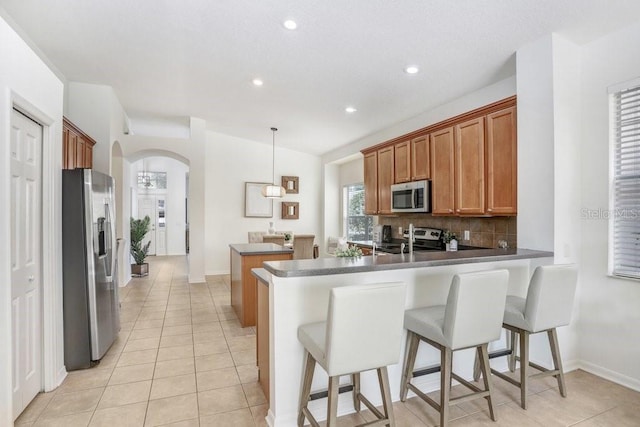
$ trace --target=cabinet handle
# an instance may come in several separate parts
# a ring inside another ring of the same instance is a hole
[[[494,210],[490,208],[486,210],[488,211],[486,212],[491,212]]]
[[[454,212],[453,209],[449,209],[449,211],[448,209],[449,213],[453,213]]]
[[[460,209],[457,209],[456,212],[459,213],[460,211]]]

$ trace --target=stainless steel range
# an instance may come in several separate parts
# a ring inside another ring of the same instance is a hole
[[[414,228],[414,242],[413,247],[414,251],[445,251],[445,246],[442,240],[443,230],[439,229],[422,227]],[[406,228],[403,233],[404,240],[397,239],[389,243],[383,243],[376,248],[380,251],[393,254],[408,253],[409,249],[408,245],[409,239],[408,231]]]
[[[416,227],[414,230],[414,241],[413,246],[414,252],[445,251],[446,249],[443,239],[444,230],[426,227]],[[395,239],[389,243],[383,243],[376,247],[376,251],[394,254],[409,253],[409,233],[407,228],[403,232],[404,239]],[[469,246],[458,244],[458,251],[464,250],[483,249],[479,247]]]

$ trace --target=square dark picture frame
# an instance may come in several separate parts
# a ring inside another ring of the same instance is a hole
[[[282,202],[281,205],[282,206],[281,211],[281,218],[284,219],[295,220],[299,219],[299,202]]]
[[[281,184],[283,188],[285,188],[287,194],[298,194],[299,192],[299,177],[297,176],[282,176],[281,180]]]

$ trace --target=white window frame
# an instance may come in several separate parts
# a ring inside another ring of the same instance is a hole
[[[353,240],[348,233],[349,203],[348,196],[349,192],[349,188],[358,185],[363,186],[363,192],[364,190],[364,183],[351,183],[343,186],[342,197],[342,235],[346,237],[348,241],[349,240]],[[373,218],[369,235],[370,238],[365,240],[371,240],[373,233]],[[370,215],[364,214],[365,217],[370,217]],[[364,204],[363,206],[363,213],[364,211]]]
[[[610,109],[610,163],[609,232],[608,274],[614,277],[635,280],[640,280],[640,209],[636,197],[640,196],[640,79],[636,79],[609,88]],[[621,105],[621,99],[631,96],[637,96],[637,100],[633,100],[633,104]],[[622,197],[622,186],[623,184],[626,197]],[[627,113],[626,118],[621,118],[621,113]],[[627,151],[624,155],[621,150],[624,146]],[[629,155],[629,147],[635,154]],[[629,113],[633,114],[632,118],[627,117]],[[627,161],[623,166],[621,159]],[[629,191],[633,194],[630,198]]]

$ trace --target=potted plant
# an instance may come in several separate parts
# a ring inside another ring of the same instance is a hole
[[[337,257],[360,257],[364,254],[363,253],[361,249],[355,245],[351,245],[350,247],[348,244],[346,248],[340,248],[336,250],[335,255]]]
[[[132,275],[139,277],[148,275],[149,269],[148,263],[145,262],[151,242],[150,241],[143,245],[142,242],[144,238],[149,231],[150,227],[150,217],[145,215],[144,219],[138,219],[130,218],[130,227],[131,245],[130,252],[135,262],[131,267]]]

